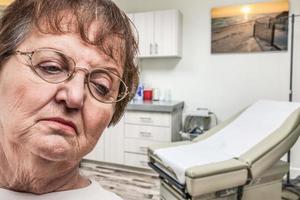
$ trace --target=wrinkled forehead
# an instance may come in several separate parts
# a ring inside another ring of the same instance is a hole
[[[124,39],[119,35],[121,34],[116,33],[110,28],[110,24],[106,20],[104,16],[98,16],[85,22],[77,17],[73,14],[69,12],[59,12],[55,18],[48,18],[44,17],[40,19],[35,24],[35,28],[40,32],[44,34],[58,34],[56,35],[72,33],[78,35],[82,41],[82,42],[95,47],[99,50],[106,56],[113,60],[116,64],[123,68],[126,54],[125,43]]]

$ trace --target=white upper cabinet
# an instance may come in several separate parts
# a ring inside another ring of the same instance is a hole
[[[134,13],[134,23],[137,29],[139,42],[139,57],[148,57],[152,55],[153,55],[154,35],[154,31],[153,33],[154,27],[154,13],[152,12],[147,12],[145,13]]]
[[[164,10],[162,11],[147,12],[135,13],[130,13],[129,16],[134,23],[138,32],[139,44],[139,58],[156,57],[181,57],[182,41],[182,14],[177,10]]]
[[[180,57],[181,55],[182,31],[182,22],[181,15],[178,10],[169,10],[167,11],[159,11],[155,12],[154,19],[154,53],[159,56],[176,56]]]

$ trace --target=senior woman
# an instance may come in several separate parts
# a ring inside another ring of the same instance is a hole
[[[10,200],[59,199],[120,199],[115,195],[104,190],[93,182],[79,175],[79,163],[82,157],[92,150],[106,126],[116,124],[122,115],[126,105],[131,99],[135,92],[138,79],[137,68],[134,61],[137,50],[137,46],[131,24],[125,14],[110,0],[15,0],[4,12],[0,22],[0,175],[0,199]]]

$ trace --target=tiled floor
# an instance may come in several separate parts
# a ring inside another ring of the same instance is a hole
[[[137,170],[126,168],[88,162],[83,162],[80,170],[82,174],[86,176],[99,182],[104,188],[117,194],[125,200],[159,200],[159,180],[156,174],[149,171]],[[282,195],[282,200],[299,200],[299,194],[300,196],[299,188],[295,189],[284,189]]]
[[[143,171],[139,170],[137,171],[125,168],[115,167],[87,162],[82,162],[80,170],[82,174],[86,176],[99,182],[102,187],[117,194],[125,200],[159,200],[159,180],[157,176],[153,173],[149,171]]]

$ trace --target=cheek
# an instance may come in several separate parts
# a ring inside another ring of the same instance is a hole
[[[44,88],[40,85],[38,86],[33,84],[27,83],[19,83],[10,88],[5,94],[6,94],[2,101],[1,101],[3,106],[6,106],[8,114],[10,113],[19,116],[29,117],[35,115],[39,110],[40,112],[41,108],[48,104],[51,99],[51,90],[48,88]]]
[[[99,138],[103,132],[110,122],[113,115],[114,110],[114,106],[110,104],[103,104],[100,108],[95,106],[94,108],[86,109],[84,113],[85,129],[85,133],[87,141],[91,147],[89,148],[92,148],[97,142]]]
[[[42,107],[49,101],[51,94],[51,87],[46,83],[38,79],[31,71],[24,67],[16,67],[20,64],[13,63],[7,66],[3,66],[4,68],[0,75],[1,80],[0,81],[1,109],[2,113],[3,109],[10,113],[16,112],[19,114],[24,114],[28,113],[30,116],[30,113],[38,111]]]
[[[51,88],[47,88],[42,84],[38,83],[34,83],[24,78],[20,77],[15,78],[9,77],[8,79],[17,81],[7,81],[4,79],[0,83],[0,107],[1,115],[0,117],[1,123],[4,128],[6,133],[13,133],[15,134],[10,134],[10,138],[16,141],[19,136],[24,134],[30,127],[34,125],[35,121],[36,115],[44,106],[48,104],[51,99]]]

